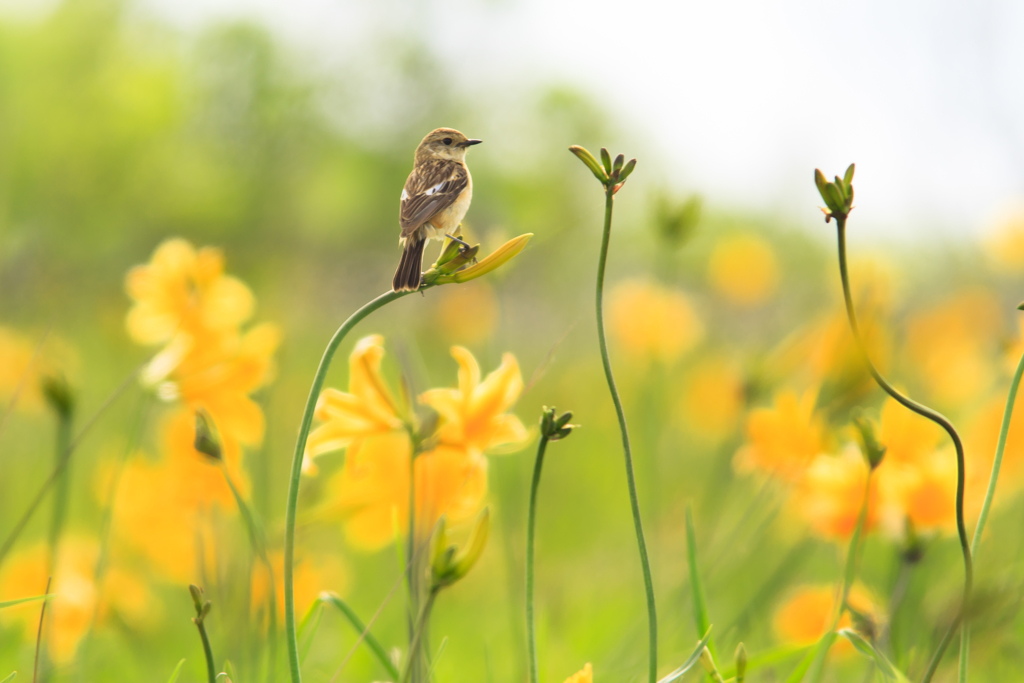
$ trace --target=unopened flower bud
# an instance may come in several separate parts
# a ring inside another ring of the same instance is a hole
[[[612,174],[617,180],[619,177],[619,173],[624,165],[625,159],[624,154],[619,153],[616,157],[613,163],[612,170]]]
[[[74,394],[69,383],[63,373],[52,375],[44,377],[41,381],[42,393],[50,407],[61,420],[69,420],[73,414],[76,402]]]
[[[620,182],[625,181],[628,176],[632,173],[636,166],[637,161],[635,158],[628,161],[618,174],[618,178]]]
[[[602,164],[605,171],[610,174],[612,171],[612,166],[610,154],[606,148],[602,147],[600,153]]]
[[[572,417],[572,412],[570,411],[558,416],[555,408],[549,408],[545,407],[541,419],[541,428],[542,436],[550,441],[554,441],[562,439],[569,435],[574,428],[579,425],[568,424]]]
[[[597,179],[603,184],[607,184],[609,177],[607,173],[589,151],[581,146],[575,145],[569,147],[569,150],[587,165]]]
[[[874,424],[871,420],[862,415],[857,415],[852,418],[852,422],[856,430],[859,444],[862,452],[869,466],[872,470],[876,469],[882,462],[887,449],[882,445],[878,441]]]
[[[446,524],[443,516],[435,528],[432,546],[431,571],[434,590],[449,586],[464,577],[473,567],[481,555],[488,539],[490,523],[489,508],[485,508],[478,517],[464,549],[460,553],[456,546],[448,543]]]
[[[216,460],[221,460],[222,456],[222,451],[221,444],[214,427],[212,421],[204,410],[198,410],[194,413],[196,414],[194,446],[195,450]]]
[[[852,209],[854,193],[852,182],[855,167],[851,163],[843,177],[835,176],[834,182],[828,182],[823,173],[818,169],[814,170],[815,184],[827,208],[823,210],[826,216],[826,222],[830,221],[833,216],[840,220],[844,220]]]
[[[478,262],[463,268],[464,265],[475,258],[479,245],[469,249],[464,249],[459,255],[441,267],[433,267],[423,275],[423,281],[429,285],[437,285],[453,283],[462,283],[482,276],[501,267],[521,252],[534,234],[526,233],[508,241],[489,255]]]
[[[747,655],[744,644],[740,642],[737,647],[735,653],[735,660],[736,674],[735,683],[742,683],[744,682],[747,665]]]

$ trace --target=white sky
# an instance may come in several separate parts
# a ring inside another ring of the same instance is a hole
[[[996,0],[961,3],[950,0],[864,0],[854,3],[790,0],[710,0],[679,2],[648,0],[442,0],[354,2],[339,0],[142,0],[147,9],[190,31],[218,19],[250,17],[262,20],[293,46],[325,64],[350,56],[372,34],[425,34],[458,76],[492,91],[503,83],[517,87],[537,81],[580,84],[613,111],[617,124],[661,159],[651,160],[675,185],[703,193],[711,203],[727,203],[794,217],[819,204],[811,180],[815,165],[830,175],[842,172],[849,161],[857,161],[858,220],[864,229],[878,236],[919,237],[926,231],[953,238],[984,235],[1001,216],[1024,205],[1024,2]]]

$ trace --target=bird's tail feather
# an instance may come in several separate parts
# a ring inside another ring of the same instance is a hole
[[[411,237],[407,239],[400,263],[393,279],[393,290],[397,292],[406,291],[415,291],[419,289],[421,281],[422,257],[426,240]]]

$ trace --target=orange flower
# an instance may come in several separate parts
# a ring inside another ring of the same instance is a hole
[[[481,382],[479,365],[471,353],[465,348],[457,346],[450,349],[459,366],[457,389],[430,389],[420,396],[420,401],[436,410],[443,420],[437,436],[442,444],[465,449],[477,455],[500,447],[515,450],[523,446],[529,436],[521,421],[514,415],[507,412],[515,403],[524,386],[516,358],[510,353],[504,354],[501,365]]]
[[[93,581],[100,547],[95,539],[67,536],[61,540],[50,592],[54,597],[50,599],[46,617],[46,642],[51,658],[60,665],[72,661],[81,640],[90,628],[95,612],[100,623],[113,611],[122,620],[135,627],[147,626],[160,611],[147,587],[133,575],[115,567],[108,570],[102,588]],[[40,543],[11,556],[0,575],[0,601],[42,594],[45,590],[49,559],[49,546]],[[25,641],[35,640],[41,603],[36,602],[0,610],[0,619],[23,625]]]
[[[719,440],[732,432],[740,416],[744,402],[744,378],[737,364],[724,357],[714,356],[702,360],[691,370],[684,384],[684,390],[679,407],[680,414],[695,434],[709,440]]]
[[[346,593],[349,582],[348,572],[343,562],[335,555],[300,555],[296,557],[293,580],[296,614],[303,615],[323,591],[331,591],[342,594]],[[251,588],[251,603],[254,612],[264,614],[267,606],[269,583],[269,577],[265,564],[257,563],[253,565]],[[277,614],[279,620],[284,619],[284,584],[283,580],[284,564],[283,551],[270,552],[269,559],[274,571]]]
[[[918,532],[949,531],[956,527],[955,504],[957,486],[957,462],[954,451],[950,448],[942,451],[937,451],[920,458],[911,465],[896,462],[883,465],[879,470],[879,486],[889,517],[894,520],[893,527],[901,531],[904,519],[908,519]]]
[[[777,636],[784,642],[798,644],[811,644],[817,641],[828,629],[834,616],[837,587],[832,585],[802,586],[794,591],[781,606],[776,609],[773,621],[773,626]],[[858,582],[852,586],[847,601],[850,606],[873,621],[877,625],[880,619],[877,601],[865,587]],[[838,639],[831,651],[838,654],[850,654],[854,649],[845,639]],[[844,613],[837,628],[850,628],[852,623],[849,613]]]
[[[184,239],[169,239],[157,247],[149,264],[133,267],[126,279],[127,292],[135,303],[127,317],[128,334],[139,344],[154,345],[168,343],[178,334],[195,335],[201,331],[228,332],[245,322],[252,313],[254,302],[251,292],[242,282],[223,273],[224,261],[221,251],[208,246],[198,251]]]
[[[349,447],[344,468],[334,477],[330,485],[334,493],[328,514],[341,516],[345,524],[346,537],[353,546],[366,550],[376,550],[392,542],[396,532],[405,534],[408,530],[409,478],[411,446],[407,435],[401,431],[366,437]],[[419,455],[415,460],[417,527],[417,535],[428,534],[442,513],[453,523],[471,519],[481,508],[487,489],[487,460],[461,449],[443,445]]]
[[[314,415],[324,423],[311,432],[307,440],[302,470],[309,475],[317,472],[313,458],[324,453],[349,447],[370,436],[385,434],[402,429],[403,423],[399,417],[393,400],[380,371],[381,362],[384,355],[383,338],[377,334],[363,338],[357,343],[349,359],[349,392],[345,393],[331,388],[324,389],[319,396]]]
[[[755,306],[765,302],[775,294],[779,280],[778,265],[774,250],[766,241],[752,234],[742,234],[720,240],[713,249],[708,262],[708,279],[713,288],[731,303],[742,306]]]
[[[923,417],[907,409],[892,398],[888,398],[883,405],[880,418],[879,441],[886,449],[884,462],[911,465],[924,460],[933,453],[945,436],[945,432],[937,425]]]
[[[794,481],[812,460],[824,450],[824,427],[821,419],[814,414],[817,390],[809,390],[799,397],[791,390],[785,390],[776,394],[773,407],[754,409],[747,418],[747,443],[736,453],[735,464],[740,471],[759,469]]]
[[[669,289],[645,280],[627,280],[617,284],[610,294],[608,317],[609,328],[616,342],[635,360],[642,362],[654,360],[667,364],[673,363],[698,344],[704,335],[704,327],[689,299],[680,291]]]
[[[593,683],[593,678],[592,665],[588,662],[583,669],[566,679],[565,683]]]
[[[863,502],[868,467],[863,456],[854,445],[843,451],[839,456],[821,455],[815,458],[801,478],[795,493],[794,502],[817,533],[825,537],[840,540],[848,539],[852,534],[857,522]],[[865,526],[865,530],[870,529],[876,523],[878,502],[877,485],[873,480]]]

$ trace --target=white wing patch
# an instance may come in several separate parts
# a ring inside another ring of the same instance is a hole
[[[401,196],[401,201],[406,201],[409,197],[408,192],[403,188]]]
[[[430,188],[424,193],[426,196],[430,196],[441,190],[444,185],[445,185],[447,181],[444,181]]]

